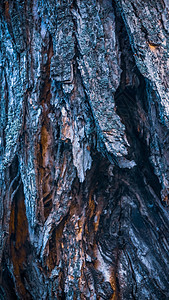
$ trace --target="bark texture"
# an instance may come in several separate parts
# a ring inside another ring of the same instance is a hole
[[[169,197],[169,55],[169,0],[66,0],[0,0],[0,7],[0,141],[0,295],[0,299],[110,299],[114,300],[121,299],[156,300],[169,299],[168,284],[169,264]]]

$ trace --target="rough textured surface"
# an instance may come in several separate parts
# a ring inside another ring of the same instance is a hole
[[[27,0],[1,0],[0,8],[0,142],[0,299],[139,299],[168,299],[169,224],[168,211],[169,175],[168,102],[169,98],[168,85],[169,45],[169,5],[167,1],[89,0],[61,1]]]

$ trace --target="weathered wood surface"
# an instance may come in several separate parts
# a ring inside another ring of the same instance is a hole
[[[0,7],[0,191],[0,299],[139,299],[168,299],[169,249],[169,215],[168,211],[169,173],[169,5],[167,0],[138,1],[120,0],[113,1],[107,0],[45,0],[0,0]]]

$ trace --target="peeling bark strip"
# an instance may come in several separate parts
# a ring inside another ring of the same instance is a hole
[[[168,212],[169,196],[169,89],[168,85],[169,73],[169,4],[167,0],[140,1],[116,0],[70,0],[66,1],[38,0],[0,0],[0,65],[0,196],[0,298],[5,300],[10,299],[127,299],[168,299],[169,249],[169,216]]]

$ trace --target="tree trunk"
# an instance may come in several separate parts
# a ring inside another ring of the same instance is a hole
[[[0,61],[1,65],[0,116],[0,188],[1,195],[0,210],[0,299],[139,299],[169,299],[168,285],[169,239],[168,197],[169,187],[169,7],[168,0],[115,0],[56,0],[1,0],[0,5]]]

